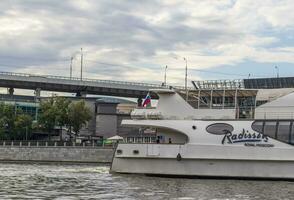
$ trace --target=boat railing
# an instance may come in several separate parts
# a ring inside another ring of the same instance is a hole
[[[150,142],[118,142],[121,144],[148,144],[152,145],[150,144],[155,145],[183,145],[186,143],[164,143]]]
[[[161,112],[156,110],[157,109],[136,109],[132,111],[131,114],[132,119],[163,119],[163,116]]]
[[[261,113],[257,112],[255,114],[255,119],[262,120],[271,120],[269,119],[278,120],[290,120],[294,119],[294,112],[259,112]]]
[[[156,109],[156,107],[148,107],[138,106],[134,109],[143,110],[149,110]]]

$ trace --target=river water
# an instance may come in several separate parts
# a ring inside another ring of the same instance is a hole
[[[137,175],[120,175],[108,174],[109,166],[79,165],[51,165],[29,164],[0,164],[0,200],[11,199],[53,199],[57,200],[100,199],[150,199],[154,200],[161,199],[178,199],[183,200],[198,199],[229,200],[247,200],[252,199],[256,200],[287,199],[294,199],[294,182],[280,181],[255,181],[233,180],[195,179],[162,178],[156,177],[149,177]]]

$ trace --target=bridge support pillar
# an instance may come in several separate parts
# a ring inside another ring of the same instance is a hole
[[[87,93],[88,92],[83,91],[79,91],[76,93],[76,97],[86,97]]]
[[[11,95],[11,97],[14,93],[14,88],[8,88],[7,90],[9,95]]]
[[[40,98],[41,96],[41,88],[36,88],[35,91],[35,98],[37,102]]]

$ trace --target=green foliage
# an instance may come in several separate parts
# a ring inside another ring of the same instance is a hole
[[[91,114],[90,110],[86,105],[84,101],[72,102],[65,98],[61,97],[54,97],[40,103],[40,114],[38,119],[38,123],[33,123],[33,119],[30,115],[24,114],[22,110],[13,105],[8,104],[0,103],[0,139],[16,140],[27,139],[31,138],[32,129],[42,128],[47,131],[49,135],[54,130],[55,126],[59,126],[61,129],[64,125],[68,127],[70,131],[68,132],[74,131],[75,135],[78,135],[80,130],[91,118]]]
[[[0,138],[4,139],[5,137],[5,130],[6,122],[4,117],[1,117],[0,120]],[[3,116],[2,114],[1,116]]]
[[[49,100],[41,102],[40,107],[41,112],[38,120],[41,127],[47,131],[50,139],[50,135],[53,130],[54,130],[55,126],[59,126],[61,128],[67,124],[68,124],[68,112],[69,106],[71,102],[67,99],[63,97],[53,97],[49,99]]]
[[[41,110],[38,121],[42,128],[46,130],[49,133],[51,133],[55,126],[57,119],[57,113],[58,113],[57,109],[55,105],[55,98],[50,98],[50,99],[46,101],[42,101],[40,104],[40,110]]]
[[[72,102],[69,107],[68,118],[69,116],[69,126],[72,127],[76,135],[79,135],[79,132],[83,125],[87,125],[86,124],[91,118],[91,112],[89,108],[85,105],[85,101],[80,101],[76,102]]]
[[[55,105],[57,114],[56,117],[56,121],[57,125],[62,127],[63,126],[69,123],[68,115],[69,106],[71,102],[71,101],[65,98],[61,97],[57,97],[55,100]]]
[[[77,136],[83,125],[85,125],[91,118],[91,114],[90,109],[86,106],[85,101],[72,102],[65,98],[61,97],[55,97],[45,101],[41,102],[40,107],[41,113],[40,111],[39,124],[50,134],[56,125],[61,128],[64,126],[68,127],[70,135],[72,129]]]
[[[32,118],[28,115],[23,113],[22,110],[13,105],[1,103],[0,106],[0,138],[3,139],[15,140],[24,139],[31,133],[32,122]]]
[[[27,139],[30,138],[32,127],[32,117],[30,115],[24,114],[18,114],[15,120],[15,133],[18,139],[19,138],[23,138]],[[24,136],[25,133],[25,138]]]

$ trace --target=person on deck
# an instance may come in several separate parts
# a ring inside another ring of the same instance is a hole
[[[157,138],[156,143],[159,144],[160,142],[160,137],[158,135]]]

